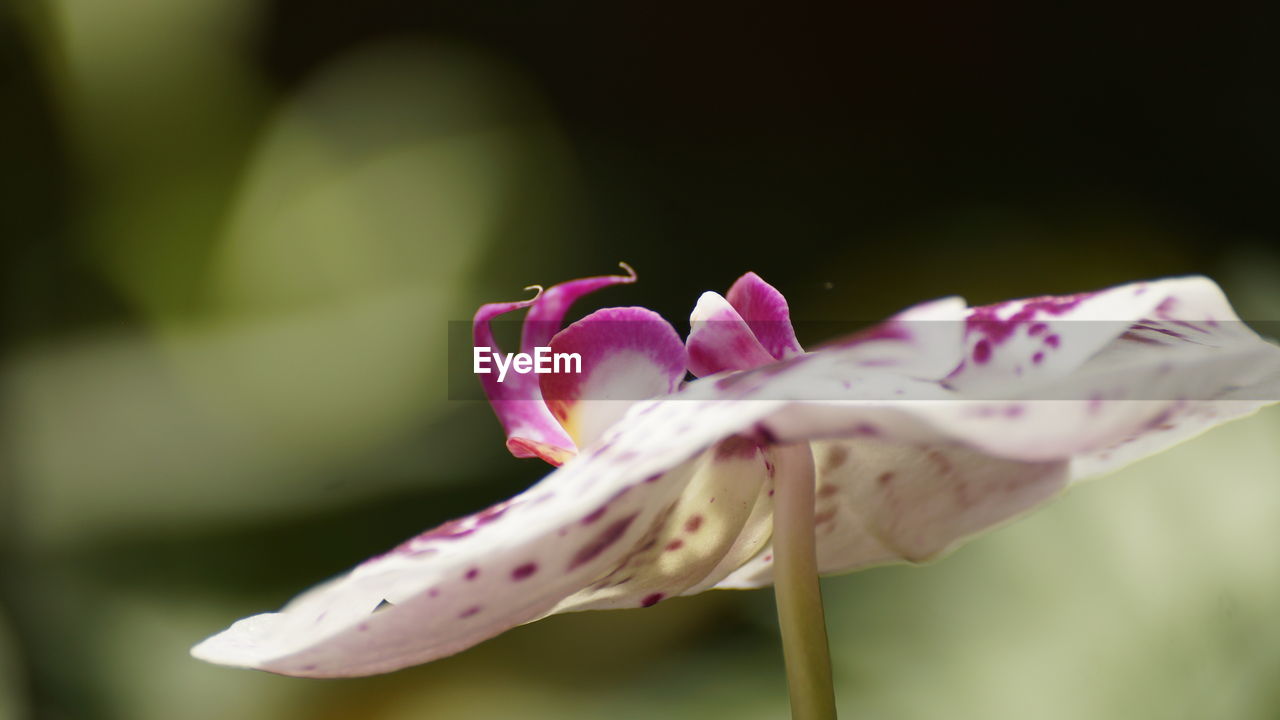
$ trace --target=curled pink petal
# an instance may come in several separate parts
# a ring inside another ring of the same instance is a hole
[[[788,305],[783,295],[753,272],[748,272],[734,282],[727,295],[727,301],[746,322],[767,352],[776,359],[784,359],[801,354],[803,350],[796,338],[790,318]]]
[[[487,397],[507,435],[507,447],[515,457],[539,457],[554,465],[561,464],[576,452],[576,447],[570,437],[553,417],[540,396],[536,376],[512,374],[500,381],[497,374],[489,373],[478,376]],[[477,311],[473,323],[473,343],[476,348],[489,348],[495,357],[506,357],[500,351],[489,324],[491,320],[506,313],[531,306],[536,302],[536,298],[526,301],[486,304]]]
[[[686,344],[689,357],[689,369],[695,376],[700,377],[730,370],[747,370],[774,362],[775,358],[761,343],[751,328],[733,307],[721,296],[713,292],[707,292],[701,297],[690,318],[691,330]]]
[[[575,454],[578,449],[570,436],[552,415],[543,402],[536,374],[510,373],[501,379],[497,373],[479,374],[480,383],[507,435],[507,448],[516,457],[538,457],[554,465],[560,465]],[[623,262],[628,275],[592,277],[569,281],[541,291],[531,300],[483,305],[473,319],[473,342],[476,348],[489,348],[495,358],[507,358],[496,343],[490,324],[494,318],[515,310],[529,308],[522,328],[521,352],[532,354],[539,347],[547,347],[571,305],[582,296],[611,285],[635,282],[635,272]]]
[[[635,271],[625,263],[620,263],[621,267],[627,271],[627,275],[598,276],[574,280],[558,284],[541,293],[527,315],[523,328],[521,344],[522,351],[531,353],[534,348],[548,346],[553,336],[560,331],[565,314],[576,300],[588,294],[613,285],[634,283],[637,278]]]
[[[551,352],[557,356],[575,356],[581,360],[577,372],[561,371],[540,375],[541,394],[552,414],[581,447],[591,443],[636,401],[675,392],[685,375],[686,363],[685,348],[674,328],[658,314],[644,308],[624,307],[598,310],[570,325],[551,339]]]

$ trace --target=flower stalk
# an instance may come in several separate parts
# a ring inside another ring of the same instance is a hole
[[[812,452],[808,442],[775,448],[774,546],[775,595],[787,674],[793,720],[830,720],[836,718],[835,701],[825,622],[817,569],[814,515],[815,473]]]

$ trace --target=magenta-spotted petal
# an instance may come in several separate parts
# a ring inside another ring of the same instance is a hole
[[[669,396],[631,403],[621,418],[600,424],[598,440],[528,491],[499,506],[429,531],[274,612],[245,619],[193,649],[194,655],[215,662],[306,676],[360,675],[389,671],[457,652],[513,626],[556,612],[600,607],[641,607],[710,587],[754,587],[771,582],[771,453],[776,445],[795,443],[814,452],[816,540],[821,571],[840,572],[878,563],[927,560],[1048,500],[1073,480],[1108,470],[1271,402],[1280,394],[1280,350],[1243,327],[1210,280],[1191,278],[1111,289],[1082,299],[1022,301],[994,314],[1001,323],[1032,306],[1025,320],[1051,325],[1036,333],[1020,319],[1006,338],[1058,332],[1063,352],[1039,374],[1015,373],[1014,344],[1001,344],[1011,361],[970,365],[976,341],[993,336],[963,319],[974,316],[952,299],[929,303],[809,354],[688,383]],[[588,330],[567,331],[583,347],[611,347]],[[1119,328],[1110,335],[1065,324],[1067,317]],[[576,395],[582,404],[596,396],[584,387]]]
[[[606,576],[562,601],[554,612],[651,606],[664,599],[699,592],[715,585],[766,547],[772,532],[773,466],[770,448],[743,438],[731,437],[699,457],[678,499],[663,510],[662,521],[650,525],[649,532],[620,559]]]
[[[918,415],[984,451],[1031,460],[1071,457],[1081,476],[1107,470],[1169,446],[1212,425],[1248,413],[1278,397],[1280,349],[1257,336],[1235,314],[1216,285],[1204,278],[1183,278],[1114,288],[1094,296],[1113,303],[1111,312],[1057,324],[1063,337],[1080,339],[1096,346],[1090,355],[1064,354],[1046,375],[1013,375],[1001,389],[980,382],[958,392],[973,401],[921,407]],[[1134,305],[1128,298],[1144,298],[1142,305]]]
[[[888,563],[929,561],[957,547],[963,540],[1033,509],[1059,493],[1068,483],[1069,461],[1027,462],[993,457],[950,442],[900,443],[892,439],[863,438],[813,442],[817,473],[815,495],[815,527],[819,572],[826,574],[840,573]],[[732,589],[760,587],[772,583],[772,545],[767,545],[750,561],[719,582],[718,587]]]
[[[479,374],[479,380],[507,435],[507,448],[516,457],[538,457],[554,465],[560,465],[576,453],[577,448],[572,438],[554,417],[543,401],[537,375],[510,372],[500,380],[497,373]],[[539,293],[533,300],[487,304],[477,311],[473,321],[473,342],[476,348],[489,348],[494,356],[504,356],[496,342],[490,324],[493,319],[515,310],[529,308],[522,326],[520,352],[531,354],[539,347],[547,347],[553,336],[559,331],[565,315],[573,303],[582,296],[611,285],[635,282],[635,272],[623,264],[629,275],[591,277],[561,283]]]
[[[642,307],[602,308],[572,324],[550,339],[552,356],[575,356],[581,361],[569,372],[567,359],[560,371],[540,375],[541,394],[550,412],[581,448],[594,442],[604,430],[618,420],[635,401],[670,394],[678,388],[686,373],[685,348],[674,328],[658,314]]]
[[[1113,296],[1144,287],[1157,298],[1138,316],[1127,316],[1120,303],[1112,314],[1094,316],[1087,322],[1112,329],[1112,338],[1073,366],[1059,365],[1054,379],[1010,377],[1003,397],[993,397],[989,386],[970,384],[965,392],[943,383],[922,382],[899,371],[912,361],[904,354],[881,373],[858,374],[854,368],[879,345],[888,350],[911,335],[910,328],[871,329],[859,342],[834,343],[813,355],[742,376],[733,384],[752,397],[801,397],[761,422],[760,431],[781,441],[831,439],[813,444],[818,455],[817,521],[820,570],[838,572],[893,561],[917,561],[937,556],[972,535],[1032,509],[1072,481],[1097,475],[1151,454],[1280,398],[1280,348],[1262,340],[1240,323],[1212,282],[1189,278],[1106,291]],[[756,587],[771,582],[771,548],[767,548],[722,583],[720,587]],[[1161,340],[1134,340],[1134,331]]]
[[[965,357],[948,381],[951,386],[969,394],[1011,391],[1015,387],[1030,388],[1068,376],[1096,354],[1118,340],[1137,344],[1166,343],[1172,340],[1213,343],[1243,331],[1245,336],[1253,336],[1240,322],[1219,288],[1205,277],[1190,277],[1125,285],[1096,292],[1023,299],[973,308],[966,318]]]
[[[453,654],[512,627],[541,617],[608,578],[623,580],[616,574],[654,538],[668,538],[674,521],[706,536],[748,525],[739,515],[713,522],[709,515],[718,510],[705,493],[720,486],[737,495],[724,496],[725,508],[748,501],[764,479],[750,479],[745,493],[725,476],[707,478],[699,454],[771,410],[775,404],[759,403],[747,408],[734,402],[678,402],[646,401],[633,408],[627,424],[611,426],[603,439],[520,495],[494,508],[431,530],[362,565],[342,577],[303,594],[280,611],[246,618],[192,649],[196,657],[220,664],[257,668],[288,675],[316,677],[356,676],[386,672]],[[735,540],[695,551],[705,572],[726,573],[714,553],[746,552]],[[708,509],[699,521],[684,494],[700,473],[697,485]],[[704,578],[679,572],[664,586],[677,593]],[[657,602],[651,591],[634,602],[636,607]]]
[[[690,322],[691,329],[686,343],[690,372],[697,377],[701,377],[726,371],[747,370],[772,363],[776,359],[762,344],[748,324],[731,304],[717,293],[709,292],[703,294],[691,315]]]
[[[727,293],[727,301],[747,323],[766,351],[775,359],[784,359],[801,354],[803,350],[796,338],[790,318],[789,308],[784,296],[776,289],[753,272],[748,272],[736,281]]]

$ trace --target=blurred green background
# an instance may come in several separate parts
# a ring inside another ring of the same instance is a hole
[[[433,524],[511,495],[543,475],[544,466],[507,457],[487,406],[447,399],[446,328],[483,302],[524,297],[521,287],[636,266],[641,283],[600,293],[599,303],[653,306],[681,327],[698,294],[754,269],[781,288],[803,321],[871,320],[923,299],[955,293],[980,303],[1193,271],[1215,277],[1247,319],[1280,320],[1280,224],[1275,209],[1280,150],[1274,7],[1075,7],[1069,12],[983,5],[845,9],[791,3],[718,8],[644,3],[322,2],[294,0],[9,0],[0,7],[0,223],[4,337],[0,389],[0,719],[785,718],[786,700],[770,592],[715,592],[640,611],[567,615],[524,627],[450,659],[376,679],[311,682],[210,666],[187,658],[188,646],[243,615],[276,608],[298,591]],[[1098,482],[928,568],[886,568],[825,580],[840,707],[845,718],[1280,718],[1280,412],[1272,409]]]

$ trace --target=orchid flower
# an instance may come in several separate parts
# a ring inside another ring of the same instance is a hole
[[[1034,298],[972,308],[956,297],[920,304],[866,330],[807,353],[797,340],[784,296],[752,272],[739,279],[724,296],[708,291],[697,302],[686,341],[659,315],[640,307],[602,308],[561,329],[568,308],[588,292],[636,280],[629,274],[575,280],[551,287],[529,300],[482,306],[474,318],[474,343],[496,349],[490,320],[526,308],[521,351],[543,346],[582,355],[582,372],[480,377],[514,456],[543,458],[558,468],[515,498],[423,533],[294,600],[281,611],[248,617],[192,649],[201,660],[298,676],[327,677],[381,673],[451,655],[521,624],[557,613],[590,609],[647,607],[668,598],[716,588],[756,588],[776,583],[794,701],[798,683],[829,683],[825,643],[815,577],[888,563],[929,561],[973,536],[1039,506],[1074,483],[1149,455],[1280,398],[1280,349],[1245,327],[1214,282],[1200,276],[1145,282],[1079,295]]]

